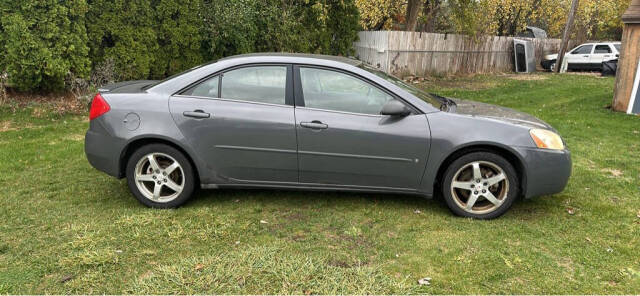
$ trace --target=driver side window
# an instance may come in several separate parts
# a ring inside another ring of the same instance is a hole
[[[310,108],[366,114],[379,115],[384,105],[389,101],[395,99],[391,96],[378,88],[356,77],[339,72],[325,69],[311,68],[300,67],[300,75],[305,106]]]
[[[594,45],[585,45],[577,48],[571,53],[574,54],[590,54],[592,50],[593,46]]]

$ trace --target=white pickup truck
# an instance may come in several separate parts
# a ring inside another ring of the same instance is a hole
[[[600,42],[598,43],[585,43],[569,51],[565,54],[565,58],[568,64],[567,70],[589,70],[602,71],[602,62],[618,59],[621,43],[619,42]],[[544,56],[541,65],[544,69],[554,71],[556,66],[557,54],[553,54]]]

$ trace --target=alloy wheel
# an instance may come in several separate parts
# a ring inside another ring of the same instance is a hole
[[[503,169],[494,163],[487,161],[475,161],[462,166],[454,175],[450,190],[456,205],[466,212],[474,214],[486,214],[494,211],[500,207],[508,195],[509,183],[507,176]]]
[[[139,190],[147,199],[160,203],[167,203],[177,198],[184,189],[185,181],[185,175],[180,163],[170,156],[163,153],[150,153],[141,158],[136,165],[134,178],[136,185]]]

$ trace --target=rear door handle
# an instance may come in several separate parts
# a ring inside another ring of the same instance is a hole
[[[187,111],[183,112],[183,116],[188,117],[197,118],[199,119],[210,118],[210,113],[207,113],[202,110],[195,110],[193,111]]]
[[[591,56],[587,55],[584,55],[583,57],[587,57],[587,58]]]
[[[323,129],[327,129],[328,127],[328,125],[323,123],[319,121],[314,121],[310,122],[301,122],[300,124],[302,127],[309,128],[317,130]]]

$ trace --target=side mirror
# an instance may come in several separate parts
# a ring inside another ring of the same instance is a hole
[[[381,115],[398,116],[406,116],[411,114],[411,110],[408,108],[401,102],[397,100],[389,100],[383,107],[380,113]]]

